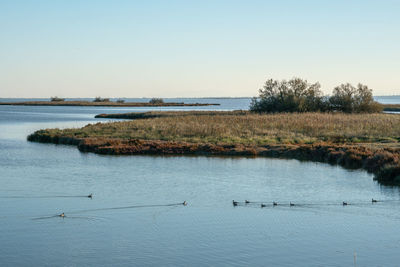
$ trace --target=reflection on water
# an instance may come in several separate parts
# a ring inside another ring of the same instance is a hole
[[[106,265],[110,266],[137,265],[190,266],[195,265],[278,266],[354,266],[354,253],[357,253],[357,266],[396,266],[400,260],[398,252],[400,245],[400,197],[398,188],[381,186],[372,180],[372,176],[364,171],[351,171],[321,163],[305,163],[294,160],[255,158],[157,156],[105,156],[81,153],[75,147],[26,142],[26,135],[37,129],[49,127],[77,127],[95,121],[90,112],[83,111],[78,107],[66,107],[55,110],[35,107],[14,107],[0,106],[0,263],[5,266],[26,265]],[[241,201],[235,208],[232,204],[232,200]],[[372,204],[371,198],[381,201]],[[180,204],[186,199],[188,206]],[[343,201],[349,202],[347,206],[342,205]],[[93,198],[86,197],[93,192]],[[278,206],[271,205],[274,200]]]

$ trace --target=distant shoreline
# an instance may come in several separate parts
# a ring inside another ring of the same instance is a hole
[[[154,103],[138,102],[128,102],[124,103],[112,102],[111,101],[107,102],[101,102],[79,101],[25,101],[23,102],[0,102],[0,105],[9,105],[32,106],[86,106],[109,107],[153,107],[176,106],[219,106],[219,103],[198,103],[168,102],[153,104]]]

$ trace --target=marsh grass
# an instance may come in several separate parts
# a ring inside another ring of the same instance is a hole
[[[172,116],[156,117],[140,120],[91,124],[79,129],[48,129],[46,135],[82,138],[89,137],[176,141],[181,141],[197,143],[261,145],[276,144],[311,144],[320,142],[339,143],[373,143],[397,145],[400,141],[400,116],[389,114],[354,114],[332,113],[296,113],[262,114],[243,113],[230,115],[226,113],[218,115],[214,113],[210,114],[197,115],[188,113],[184,116]]]

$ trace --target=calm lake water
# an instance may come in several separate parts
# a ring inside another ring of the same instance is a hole
[[[80,152],[73,146],[32,143],[26,141],[26,136],[37,129],[53,127],[76,127],[101,121],[93,118],[94,114],[105,113],[149,110],[144,108],[46,107],[0,106],[0,266],[267,266],[354,266],[355,253],[357,266],[400,266],[400,192],[398,188],[385,187],[374,182],[371,175],[363,171],[351,171],[327,164],[260,158],[142,156],[104,156]],[[258,203],[232,207],[233,200],[264,201],[268,206],[262,209]],[[186,200],[188,205],[144,207],[137,206],[179,203]],[[236,109],[237,103],[226,103],[219,108]],[[383,201],[375,204],[371,204],[371,197]],[[284,204],[272,207],[272,200]],[[94,194],[93,200],[83,196],[90,193]],[[67,214],[65,218],[54,216],[63,212]],[[287,205],[290,201],[300,205],[291,207]],[[341,206],[343,200],[352,205]]]

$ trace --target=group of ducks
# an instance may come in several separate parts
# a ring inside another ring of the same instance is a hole
[[[233,206],[238,206],[239,202],[233,200],[233,202],[232,200]],[[349,203],[344,201],[343,200],[342,205],[345,206],[349,205]],[[377,200],[372,198],[371,202],[373,203],[377,203],[379,201]],[[273,201],[272,204],[273,206],[277,206],[278,204],[277,202]],[[293,207],[291,206],[296,206],[296,204],[295,204],[291,202],[290,201],[289,206]],[[261,208],[267,207],[266,206],[266,204],[262,203],[261,204]],[[249,204],[250,202],[249,200],[245,200],[245,204]]]

